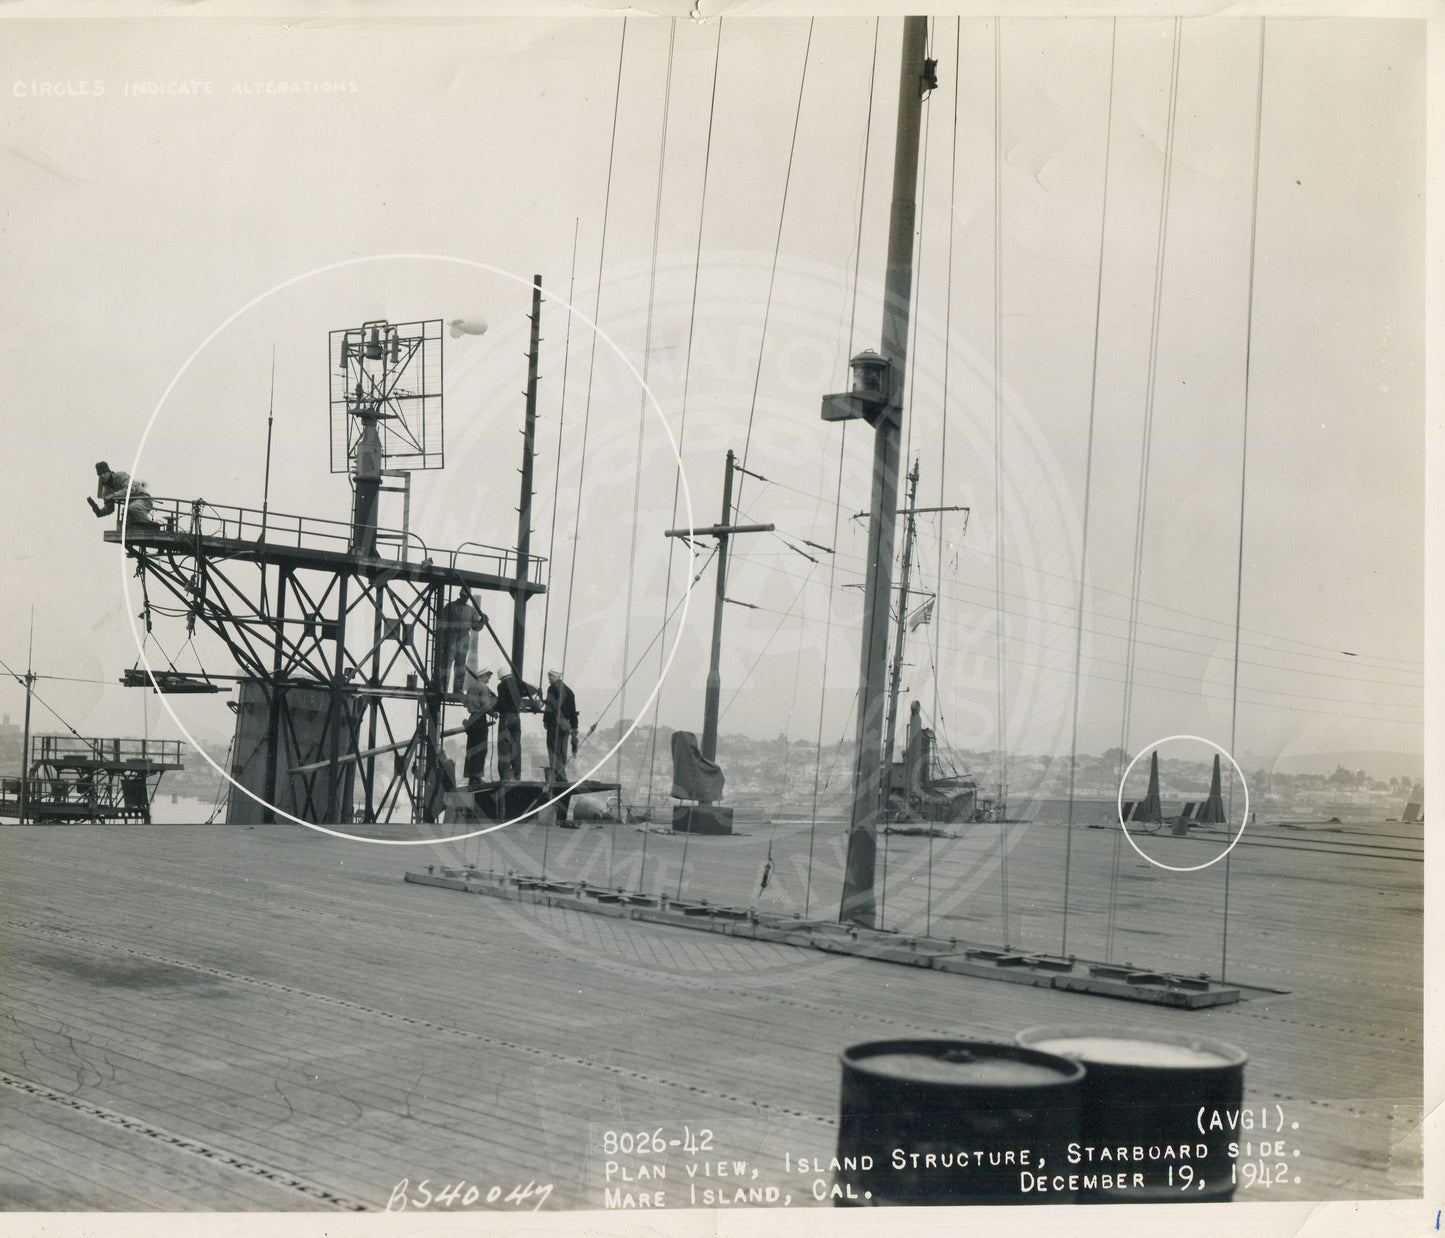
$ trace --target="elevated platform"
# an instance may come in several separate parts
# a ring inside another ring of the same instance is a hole
[[[32,736],[32,764],[46,766],[58,770],[136,772],[157,773],[184,768],[181,761],[182,740],[119,738],[90,738],[47,734]]]
[[[518,583],[514,551],[470,542],[449,551],[433,550],[412,532],[379,528],[376,541],[394,554],[360,555],[351,552],[351,526],[344,522],[190,500],[155,498],[150,523],[129,522],[123,534],[126,548],[186,554],[205,554],[222,559],[306,569],[354,573],[370,578],[382,576],[425,584],[465,585],[473,589],[535,595],[546,591],[538,577],[545,560],[528,555],[528,578]],[[120,523],[103,534],[106,542],[122,544]]]
[[[54,735],[34,735],[31,744],[28,785],[22,797],[22,779],[16,775],[0,780],[0,819],[21,820],[23,799],[25,820],[31,823],[149,822],[151,801],[163,773],[182,769],[181,741],[120,738],[94,738]]]
[[[227,686],[202,676],[188,675],[180,672],[160,670],[148,672],[139,667],[133,667],[123,672],[120,681],[126,687],[151,687],[156,694],[178,695],[193,694],[215,694],[226,690]]]

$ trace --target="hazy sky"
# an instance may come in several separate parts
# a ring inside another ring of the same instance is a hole
[[[777,524],[781,537],[738,539],[727,613],[723,730],[835,741],[852,730],[863,541],[871,442],[818,419],[819,396],[844,387],[849,353],[877,343],[900,21],[789,18],[621,19],[167,19],[7,21],[0,45],[7,522],[0,658],[21,670],[33,605],[37,670],[93,682],[43,682],[40,693],[83,733],[139,733],[142,699],[114,682],[134,659],[119,556],[85,506],[98,458],[127,469],[159,403],[138,473],[156,494],[260,506],[273,345],[276,369],[271,508],[344,519],[350,490],[327,469],[326,332],[372,319],[487,317],[489,335],[447,342],[447,470],[414,477],[413,527],[433,547],[514,539],[528,290],[534,271],[546,283],[536,549],[553,557],[547,662],[565,652],[586,724],[638,714],[660,674],[660,624],[695,564],[662,530],[688,522],[675,497],[678,442],[697,524],[717,519],[724,451],[746,455],[743,519]],[[1425,26],[1418,21],[1271,19],[1265,25],[1256,227],[1251,227],[1260,22],[1184,19],[1162,19],[1003,20],[942,18],[930,28],[940,85],[927,102],[908,457],[921,459],[920,503],[972,509],[920,520],[916,567],[938,610],[909,644],[903,681],[949,742],[976,749],[1006,744],[1030,753],[1069,751],[1080,565],[1087,559],[1079,749],[1091,753],[1182,732],[1231,743],[1249,768],[1337,750],[1419,752],[1423,666]],[[699,728],[713,577],[703,575],[659,707],[660,722]],[[225,734],[229,716],[213,701],[175,703],[207,738]],[[1233,723],[1236,581],[1241,581],[1238,718]],[[611,343],[565,312],[567,289]],[[0,702],[17,722],[24,694],[10,684]],[[176,733],[150,697],[151,733]],[[156,630],[183,668],[182,635]],[[655,409],[613,347],[648,380]],[[1147,503],[1138,519],[1147,418]]]

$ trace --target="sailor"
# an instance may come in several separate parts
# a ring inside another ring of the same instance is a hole
[[[456,768],[454,760],[443,752],[438,752],[436,762],[428,781],[424,810],[426,820],[430,822],[439,822],[447,808],[449,793],[456,790]]]
[[[489,682],[494,672],[484,669],[475,675],[468,674],[468,686],[465,694],[469,712],[465,723],[466,749],[463,773],[469,789],[476,790],[485,777],[491,716],[495,713],[498,699]]]
[[[537,690],[510,671],[499,680],[496,690],[498,699],[498,777],[503,780],[517,780],[521,778],[522,761],[520,712],[526,702],[536,700]],[[530,707],[535,710],[535,702]]]
[[[564,681],[560,672],[554,669],[547,672],[548,686],[543,708],[543,724],[547,740],[548,763],[551,778],[558,782],[566,782],[570,738],[570,753],[575,756],[578,746],[578,716],[574,692]]]
[[[120,504],[126,503],[126,520],[128,524],[155,527],[159,526],[152,516],[153,501],[144,482],[132,482],[130,475],[122,471],[112,470],[106,461],[94,464],[98,479],[96,499],[86,499],[97,518],[103,518],[115,512]]]
[[[469,653],[477,633],[487,624],[487,618],[474,603],[468,590],[464,590],[463,594],[443,606],[438,614],[436,634],[436,670],[438,685],[445,692],[450,672],[452,694],[463,694]]]

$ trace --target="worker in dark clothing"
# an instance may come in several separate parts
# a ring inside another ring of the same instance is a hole
[[[429,822],[440,822],[447,809],[447,797],[449,793],[456,790],[456,769],[454,759],[442,752],[438,752],[435,764],[427,783],[424,810],[424,819]]]
[[[130,475],[122,471],[112,470],[105,461],[95,463],[98,482],[96,499],[86,499],[97,518],[103,518],[115,512],[120,504],[126,504],[126,520],[128,524],[152,527],[158,525],[152,515],[153,501],[144,482],[132,482]]]
[[[466,749],[463,773],[469,788],[475,790],[485,778],[489,735],[492,716],[495,712],[498,698],[490,685],[492,670],[484,669],[475,677],[470,677],[466,695],[469,712],[465,723]]]
[[[543,724],[547,740],[548,763],[553,781],[565,783],[569,753],[575,755],[578,745],[578,716],[574,692],[563,680],[560,671],[549,670],[547,691],[543,708]]]
[[[498,777],[504,780],[517,780],[521,778],[522,760],[520,713],[525,705],[536,700],[537,690],[523,681],[510,670],[497,684],[498,733],[497,737]]]
[[[450,671],[451,693],[460,694],[464,692],[468,655],[474,636],[487,624],[487,618],[472,600],[469,591],[443,606],[438,614],[436,633],[436,667],[437,683],[442,691],[446,691]]]

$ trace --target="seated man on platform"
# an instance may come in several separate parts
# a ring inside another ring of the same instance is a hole
[[[144,482],[132,482],[130,475],[122,471],[112,470],[105,461],[95,463],[98,482],[96,499],[87,500],[98,519],[114,513],[122,502],[126,504],[125,520],[128,525],[154,528],[160,526],[152,515],[153,501]]]

